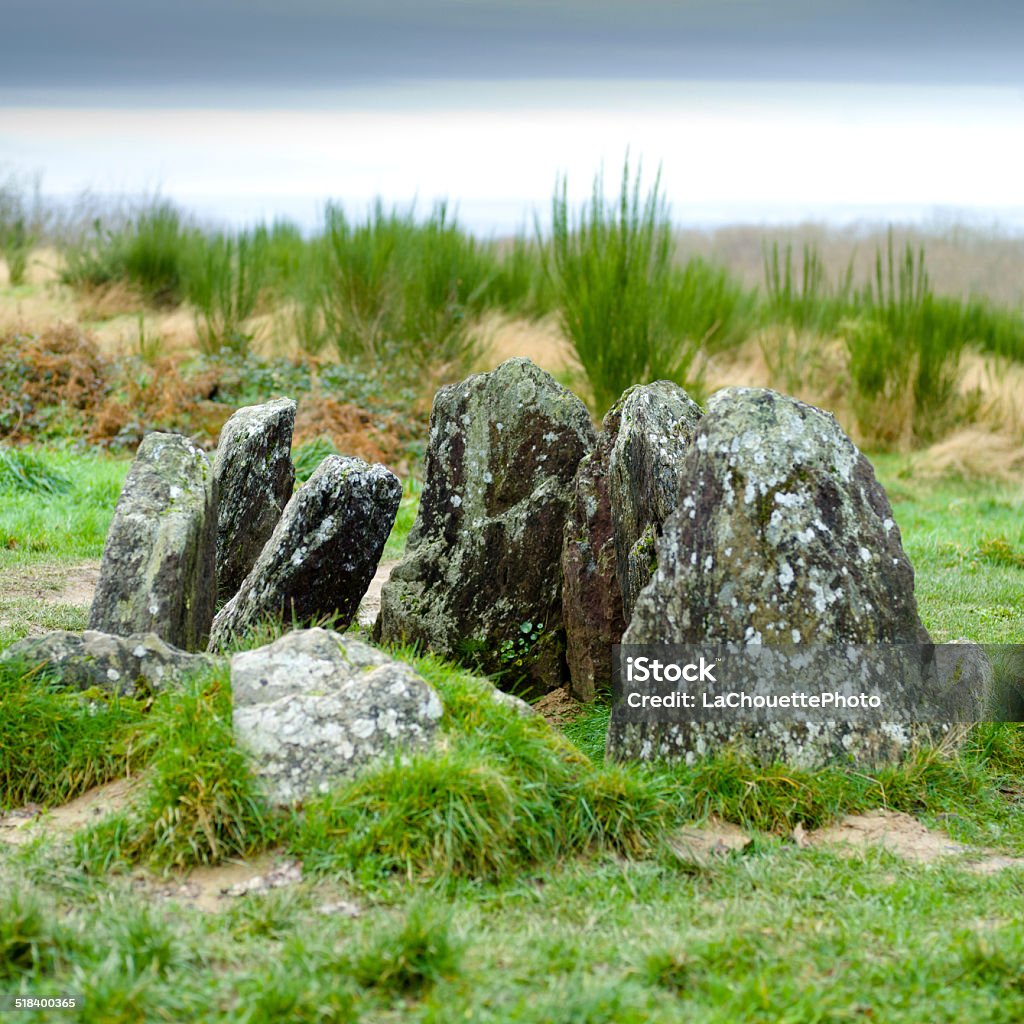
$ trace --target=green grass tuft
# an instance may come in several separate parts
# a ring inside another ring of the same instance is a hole
[[[144,785],[124,818],[104,821],[80,836],[78,850],[82,863],[101,868],[118,859],[166,868],[218,863],[231,856],[246,856],[266,847],[276,838],[279,822],[259,793],[243,753],[236,747],[231,721],[230,692],[225,671],[192,677],[180,691],[160,694],[139,733],[139,747],[150,761]]]
[[[142,760],[142,754],[132,740],[143,715],[143,703],[95,691],[83,693],[66,691],[56,680],[14,660],[0,662],[0,809],[19,807],[31,801],[46,807],[66,802],[92,787],[121,776]]]

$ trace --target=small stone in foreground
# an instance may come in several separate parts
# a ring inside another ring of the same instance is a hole
[[[171,646],[152,633],[124,637],[88,630],[81,634],[55,630],[42,636],[26,638],[13,644],[0,655],[0,660],[19,661],[30,666],[40,666],[49,674],[56,675],[68,689],[86,690],[95,688],[122,696],[133,696],[145,691],[156,692],[174,688],[192,673],[214,667],[220,659],[201,653],[189,653]]]
[[[272,804],[285,805],[311,798],[355,774],[360,768],[398,749],[411,752],[427,749],[434,739],[443,710],[437,694],[409,665],[392,659],[369,644],[316,628],[291,632],[268,646],[234,655],[231,662],[234,729],[240,745],[249,754],[253,769]]]

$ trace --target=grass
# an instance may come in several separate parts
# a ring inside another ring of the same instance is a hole
[[[116,861],[143,862],[161,868],[216,864],[230,857],[243,857],[263,849],[276,838],[277,821],[257,791],[245,758],[235,744],[231,721],[230,689],[226,670],[195,676],[179,692],[160,694],[135,739],[142,756],[148,763],[145,784],[128,810],[112,816],[80,834],[76,841],[77,856],[84,868],[103,871]]]
[[[30,670],[30,666],[0,661],[0,808],[15,808],[31,802],[46,806],[67,802],[92,787],[126,774],[140,759],[131,739],[142,718],[142,702],[95,693],[66,692],[54,681]]]

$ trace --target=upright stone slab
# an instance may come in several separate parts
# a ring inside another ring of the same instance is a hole
[[[472,663],[512,683],[521,679],[541,693],[561,685],[565,676],[560,559],[564,529],[577,465],[595,441],[588,413],[578,398],[527,359],[511,359],[494,370],[440,390],[434,400],[419,515],[407,541],[406,555],[384,586],[374,635],[381,640],[418,642],[443,655]]]
[[[618,403],[605,415],[594,449],[580,461],[573,487],[573,497],[565,527],[561,560],[563,579],[563,611],[566,635],[566,655],[572,696],[581,701],[592,700],[597,692],[610,690],[612,645],[619,643],[627,625],[623,616],[622,591],[618,581],[612,510],[608,484],[608,461],[618,433],[622,403]]]
[[[203,648],[214,612],[216,593],[216,490],[212,472],[206,456],[183,435],[155,432],[143,438],[120,495],[104,547],[99,578],[89,617],[88,628],[121,636],[152,632],[171,645],[190,651]]]
[[[627,644],[732,642],[774,644],[905,642],[926,644],[930,641],[916,610],[913,570],[905,554],[889,502],[870,465],[828,413],[766,389],[727,388],[713,396],[684,459],[680,507],[667,519],[657,548],[658,566],[650,583],[640,595],[623,641]],[[914,737],[905,729],[864,732],[841,721],[810,730],[789,722],[727,729],[711,724],[625,723],[614,713],[606,747],[611,758],[692,757],[739,739],[764,761],[776,758],[807,765],[849,757],[878,761],[897,756]]]
[[[219,593],[226,598],[234,595],[251,569],[278,522],[293,490],[295,474],[290,454],[297,403],[290,399],[279,399],[264,404],[242,408],[233,414],[221,430],[213,464],[218,496],[217,569]]]
[[[637,596],[650,579],[656,560],[656,544],[666,520],[678,503],[683,459],[702,416],[701,409],[680,386],[668,381],[658,381],[650,384],[635,386],[626,391],[617,404],[618,427],[609,455],[608,484],[613,520],[618,579],[621,587],[625,619],[630,619]]]
[[[272,534],[238,592],[216,615],[210,639],[210,651],[222,650],[230,638],[269,618],[307,623],[322,616],[335,615],[338,630],[348,627],[373,577],[396,516],[401,497],[401,482],[381,464],[372,466],[356,458],[329,455],[290,500]]]

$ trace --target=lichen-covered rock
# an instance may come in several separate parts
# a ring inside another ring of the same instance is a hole
[[[683,461],[680,505],[667,521],[657,547],[658,565],[651,582],[640,595],[623,642],[628,644],[732,642],[762,644],[930,643],[915,606],[913,570],[905,554],[889,502],[870,465],[828,413],[766,389],[729,388],[715,394]],[[611,757],[691,757],[697,752],[710,752],[735,739],[744,742],[762,759],[778,758],[807,765],[839,757],[875,761],[892,759],[916,739],[933,735],[911,729],[859,730],[842,721],[809,729],[788,723],[730,728],[704,724],[625,723],[613,713],[607,748]]]
[[[563,580],[563,613],[566,637],[566,657],[572,694],[578,701],[589,701],[597,692],[610,690],[612,645],[619,643],[626,626],[618,577],[612,511],[608,485],[608,460],[618,433],[621,403],[617,403],[605,416],[594,448],[579,463],[573,488],[573,497],[565,527],[561,560]]]
[[[233,596],[251,569],[278,522],[293,490],[295,474],[290,455],[296,408],[292,399],[279,399],[263,404],[241,408],[235,412],[221,430],[213,463],[218,499],[217,564],[218,590],[225,597]]]
[[[241,747],[249,754],[253,769],[272,804],[284,805],[312,797],[356,773],[360,768],[399,748],[408,752],[426,749],[434,738],[443,709],[436,692],[408,665],[395,661],[369,645],[323,629],[292,631],[268,646],[234,655],[231,662],[234,731]]]
[[[665,521],[678,504],[682,462],[702,415],[701,409],[680,386],[668,381],[658,381],[650,384],[634,386],[625,392],[613,410],[617,417],[616,432],[608,457],[608,487],[612,513],[618,578],[622,592],[624,615],[627,621],[631,617],[636,598],[649,581],[656,562],[656,545]]]
[[[143,438],[120,495],[104,547],[99,578],[88,621],[89,629],[125,636],[152,631],[172,645],[188,650],[203,648],[213,615],[216,597],[216,491],[212,472],[206,456],[183,435],[155,432]]]
[[[96,688],[110,693],[127,696],[173,688],[194,672],[214,667],[219,659],[204,653],[187,653],[168,644],[152,632],[124,637],[88,630],[81,634],[59,631],[18,641],[0,654],[0,660],[16,661],[31,667],[39,666],[47,675],[54,676],[70,689],[85,690]]]
[[[384,586],[374,637],[388,641],[418,642],[447,657],[458,658],[543,692],[561,685],[565,672],[560,561],[563,533],[577,465],[595,441],[588,413],[578,398],[527,359],[511,359],[494,370],[441,389],[434,400],[419,514],[407,542],[406,555]]]
[[[396,516],[401,497],[401,484],[397,477],[380,464],[372,466],[354,457],[327,456],[309,480],[294,494],[256,562],[234,597],[217,614],[210,637],[210,650],[220,650],[236,635],[269,618],[306,623],[323,616],[336,615],[336,628],[345,629],[352,620],[373,576]]]

